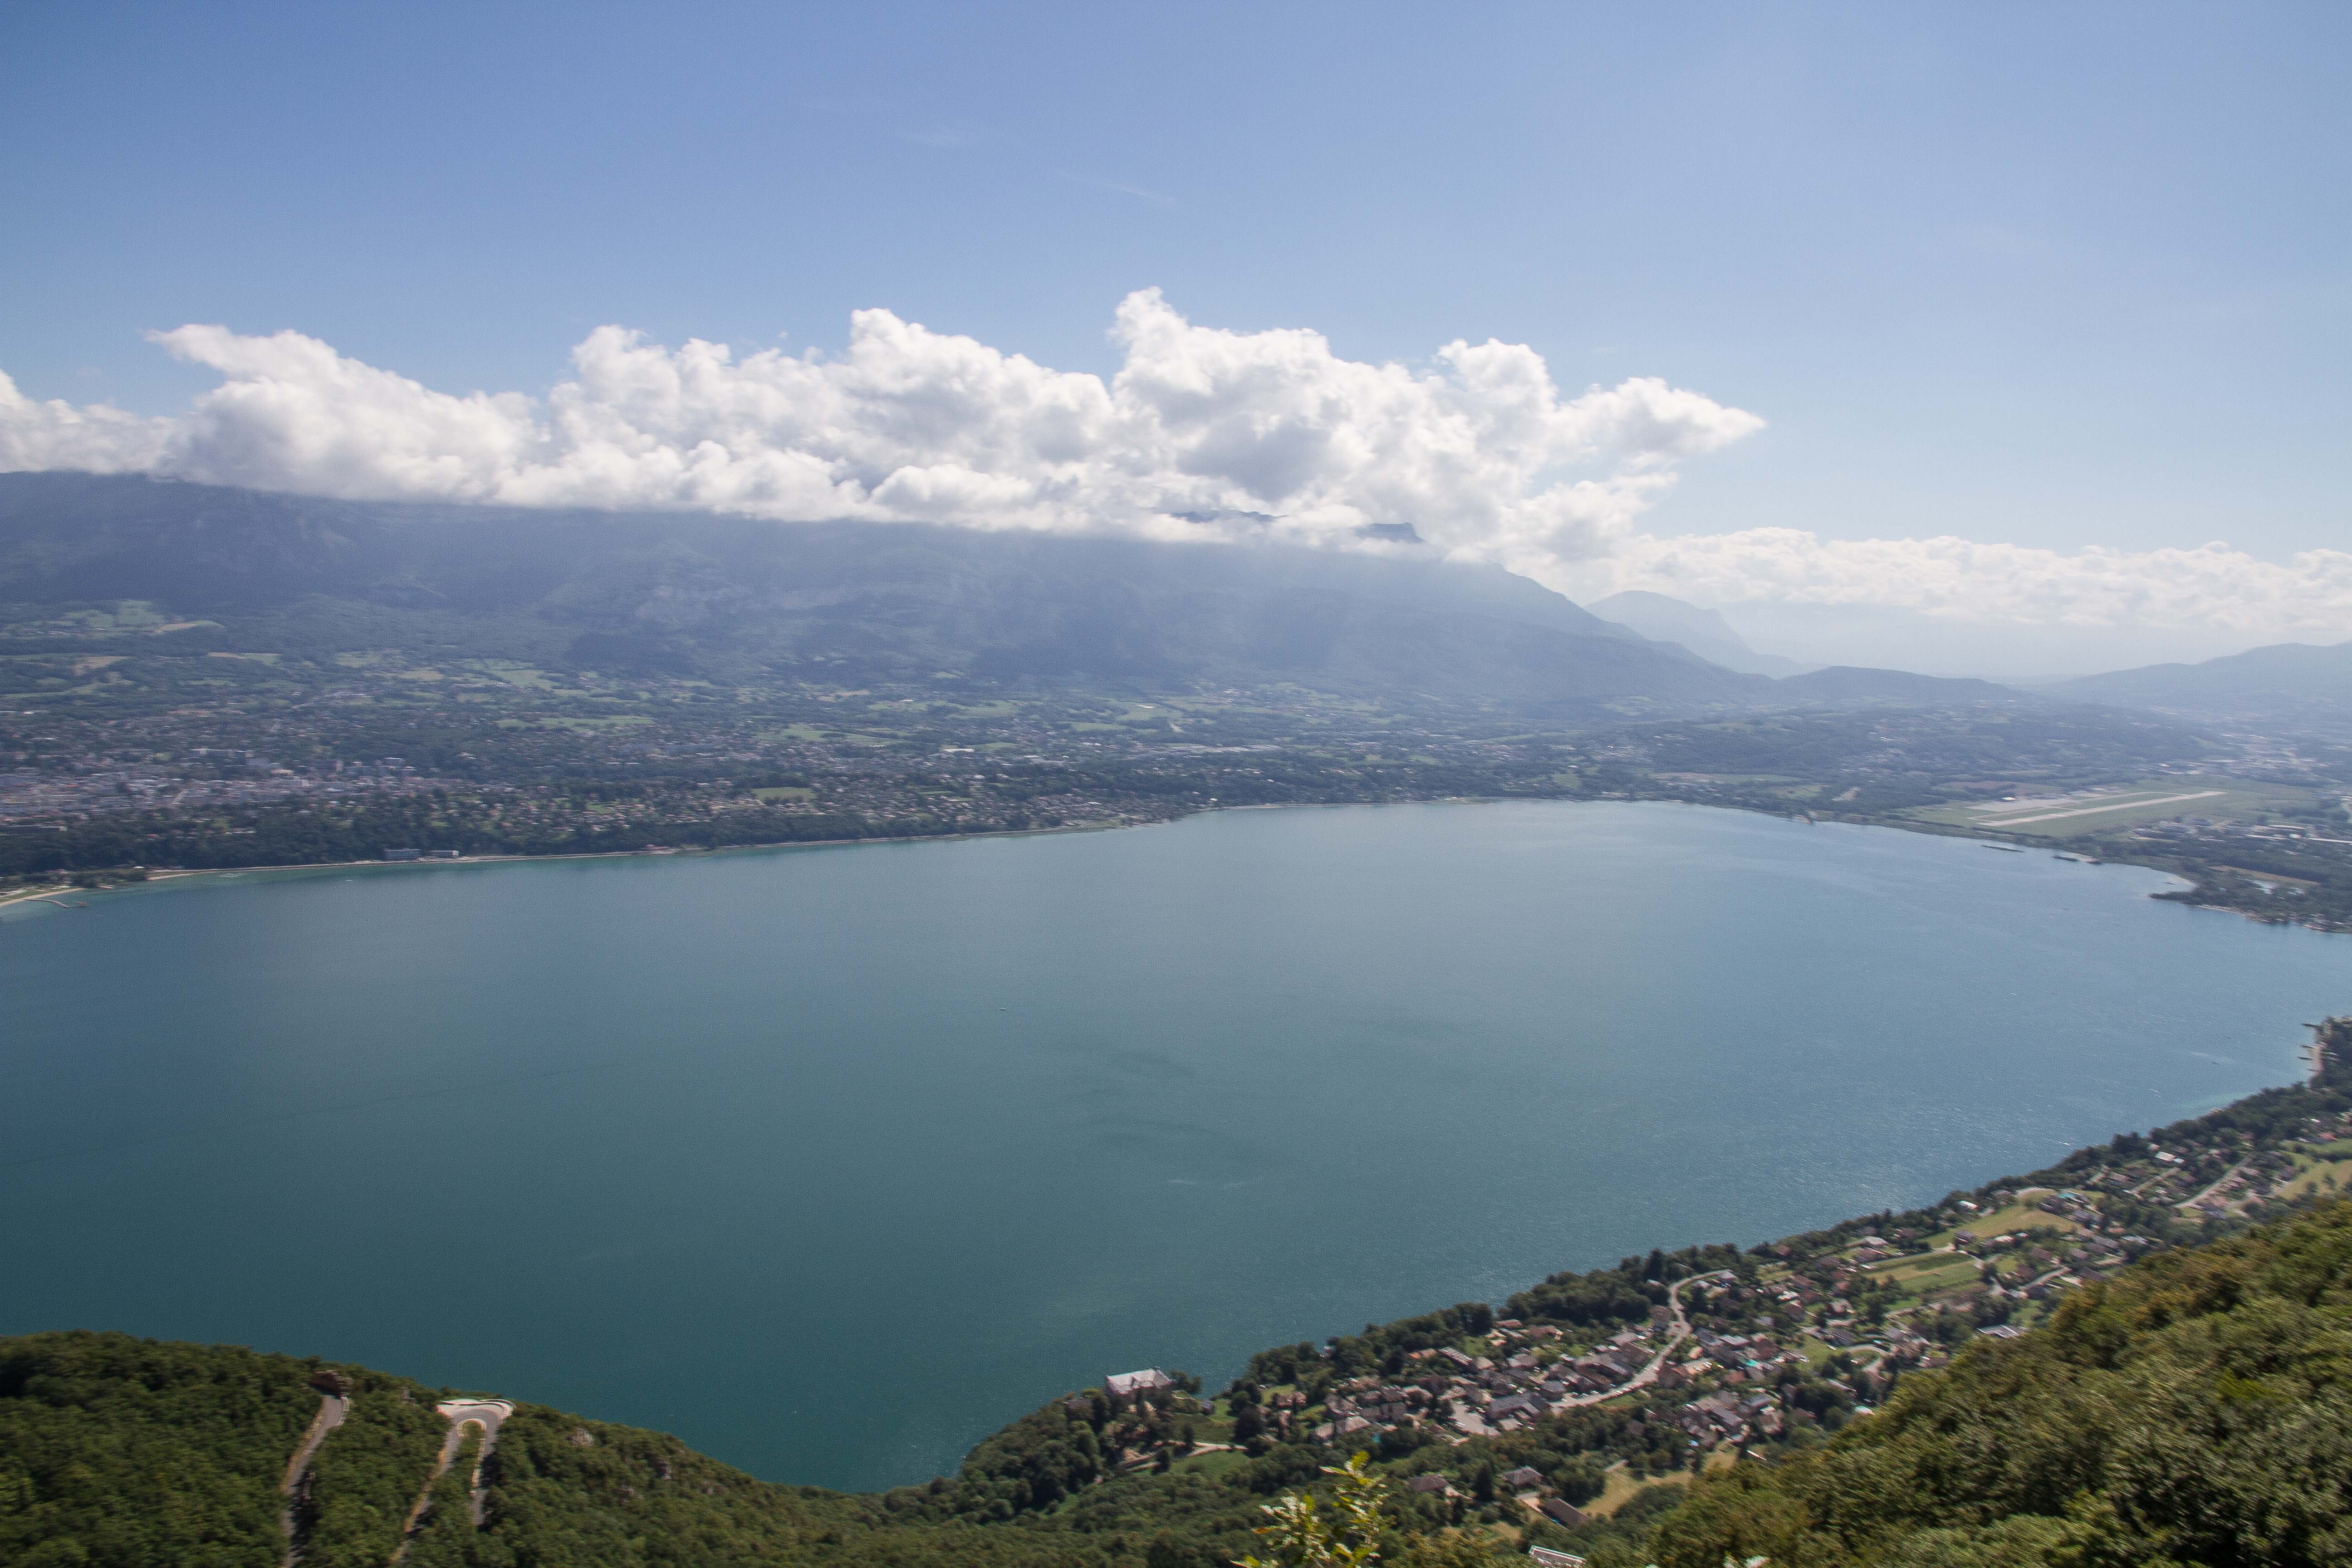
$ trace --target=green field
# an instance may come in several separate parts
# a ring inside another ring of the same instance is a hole
[[[1924,1297],[1973,1283],[1980,1277],[1979,1261],[1966,1254],[1946,1253],[1921,1258],[1872,1266],[1872,1274],[1887,1280],[1909,1296]]]
[[[589,734],[599,734],[652,724],[655,721],[646,716],[626,714],[592,717],[541,714],[525,720],[503,719],[497,721],[499,728],[560,730]]]
[[[2050,1190],[2036,1188],[2028,1190],[2029,1195],[1998,1211],[1989,1211],[1971,1217],[1966,1225],[1923,1238],[1917,1245],[1933,1248],[1952,1242],[1958,1229],[1966,1228],[1980,1238],[2031,1229],[2040,1229],[2060,1234],[2076,1234],[2082,1227],[2069,1220],[2034,1206]]]
[[[1621,1461],[1606,1469],[1604,1479],[1604,1490],[1599,1498],[1580,1505],[1588,1514],[1601,1517],[1612,1516],[1650,1485],[1688,1486],[1692,1478],[1685,1472],[1675,1472],[1652,1482],[1633,1476],[1624,1462]]]

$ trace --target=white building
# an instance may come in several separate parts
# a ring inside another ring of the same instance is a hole
[[[1156,1367],[1130,1373],[1108,1375],[1105,1381],[1106,1389],[1114,1398],[1125,1398],[1171,1387],[1174,1380]]]

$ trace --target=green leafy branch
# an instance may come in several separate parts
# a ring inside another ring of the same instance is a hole
[[[1235,1568],[1369,1568],[1380,1560],[1379,1537],[1384,1524],[1381,1510],[1387,1495],[1387,1482],[1367,1470],[1368,1453],[1357,1452],[1343,1467],[1325,1467],[1323,1473],[1337,1479],[1334,1496],[1328,1514],[1313,1496],[1303,1491],[1287,1492],[1260,1510],[1273,1521],[1254,1531],[1272,1544],[1268,1559],[1252,1553],[1235,1561]]]

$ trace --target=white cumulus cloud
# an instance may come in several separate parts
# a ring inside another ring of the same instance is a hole
[[[180,416],[156,419],[27,399],[0,382],[0,467],[127,471],[339,497],[633,508],[705,508],[785,519],[924,520],[981,528],[1271,537],[1362,548],[1366,524],[1406,524],[1447,553],[1537,567],[1601,551],[1671,481],[1672,465],[1759,429],[1758,417],[1646,377],[1563,397],[1538,355],[1524,345],[1450,343],[1423,369],[1347,361],[1308,330],[1234,332],[1196,326],[1150,289],[1123,300],[1113,330],[1125,359],[1112,378],[1063,372],[875,310],[857,312],[842,354],[761,352],[738,359],[725,345],[694,341],[672,350],[615,326],[598,329],[572,351],[573,376],[538,399],[514,394],[453,395],[349,358],[299,332],[247,337],[209,325],[154,334],[162,348],[223,378]]]
[[[348,498],[724,510],[780,519],[846,519],[1387,549],[1366,527],[1403,524],[1447,556],[1501,563],[1578,595],[1640,586],[1706,602],[1898,605],[1959,621],[2222,628],[2249,637],[2352,636],[2352,554],[2319,549],[2275,564],[2215,544],[2194,550],[2057,552],[1954,538],[1838,541],[1784,528],[1667,539],[1640,532],[1637,521],[1673,484],[1676,466],[1760,430],[1758,416],[1647,376],[1565,395],[1531,347],[1455,341],[1421,366],[1349,361],[1311,330],[1236,332],[1193,324],[1151,289],[1123,300],[1112,329],[1123,363],[1110,378],[1061,371],[876,310],[858,311],[841,353],[734,353],[699,340],[671,349],[616,326],[597,329],[572,351],[572,375],[543,395],[439,392],[290,331],[257,337],[196,324],[153,335],[165,351],[221,377],[181,414],[158,417],[26,398],[0,374],[0,468],[130,472]]]
[[[1756,603],[1906,608],[1943,619],[1975,623],[2230,633],[2248,641],[2352,638],[2352,552],[2316,548],[2273,563],[2218,542],[2193,548],[2131,552],[2093,547],[2072,552],[1961,538],[1826,540],[1806,530],[1764,528],[1722,534],[1664,538],[1630,534],[1596,570],[1612,588],[1638,587],[1716,604]]]

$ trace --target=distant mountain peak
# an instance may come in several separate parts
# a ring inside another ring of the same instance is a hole
[[[1649,591],[1625,590],[1587,605],[1589,612],[1632,630],[1647,639],[1677,645],[1711,662],[1737,671],[1780,677],[1801,674],[1811,667],[1782,656],[1759,653],[1750,647],[1718,611]]]

